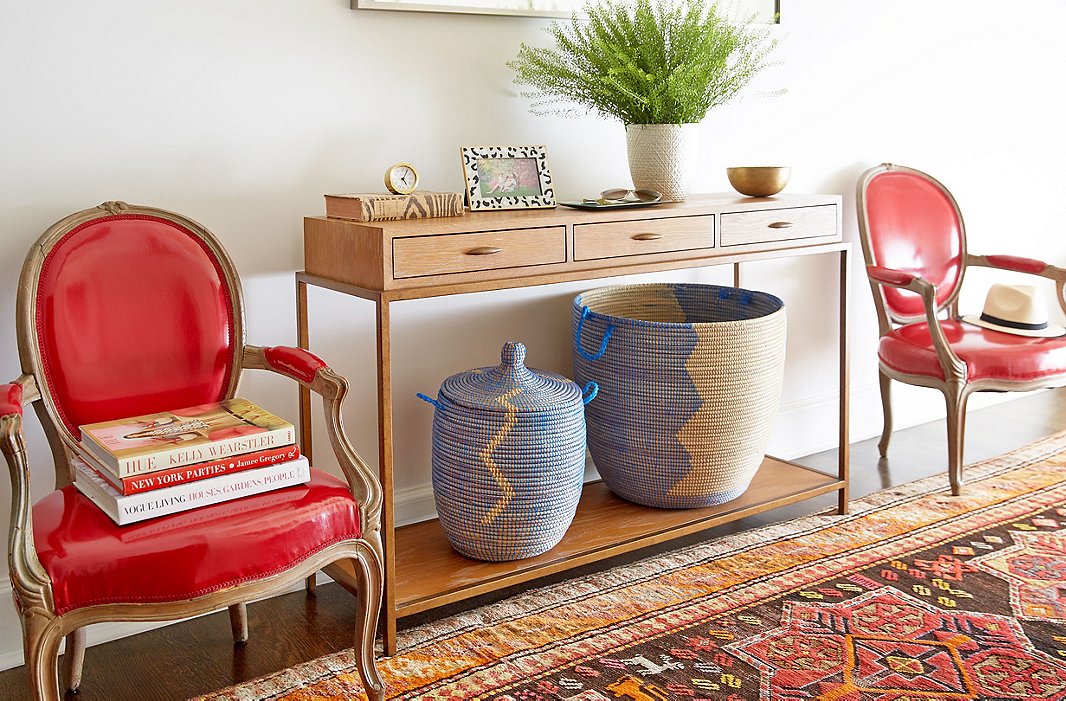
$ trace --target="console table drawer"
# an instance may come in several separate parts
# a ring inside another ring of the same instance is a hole
[[[731,246],[820,237],[837,237],[837,212],[835,204],[808,207],[727,213],[721,214],[721,246]]]
[[[566,262],[565,226],[401,238],[393,239],[393,274],[396,279],[421,276],[468,272]]]
[[[574,225],[574,257],[577,261],[708,248],[714,248],[714,216],[690,216],[618,222],[579,224]]]

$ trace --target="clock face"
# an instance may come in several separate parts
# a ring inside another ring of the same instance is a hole
[[[399,163],[392,166],[386,171],[385,178],[385,185],[389,191],[398,194],[409,194],[415,190],[418,183],[418,173],[412,165],[407,163]]]

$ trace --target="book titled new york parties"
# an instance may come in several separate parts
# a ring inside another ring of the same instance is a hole
[[[211,478],[235,472],[240,472],[257,468],[295,460],[300,456],[299,447],[294,444],[282,447],[256,451],[164,470],[160,470],[124,478],[120,478],[103,467],[90,455],[83,456],[87,465],[119,493],[126,496]]]
[[[295,441],[295,430],[291,423],[272,414],[243,398],[235,398],[186,408],[81,426],[82,445],[102,466],[121,479],[228,457],[292,445]]]

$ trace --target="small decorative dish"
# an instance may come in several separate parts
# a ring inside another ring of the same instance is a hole
[[[635,207],[646,207],[663,203],[660,201],[637,201],[639,200],[625,201],[589,200],[581,201],[559,201],[558,204],[563,206],[575,208],[595,210]]]
[[[610,209],[623,207],[647,206],[662,203],[662,196],[660,192],[648,189],[612,188],[601,192],[598,198],[586,198],[581,201],[558,202],[559,204],[570,207],[589,209]]]

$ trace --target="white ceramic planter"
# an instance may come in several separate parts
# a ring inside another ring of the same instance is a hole
[[[627,124],[627,148],[631,176],[635,187],[639,189],[652,189],[662,193],[664,200],[683,201],[690,190],[699,144],[698,124]]]

